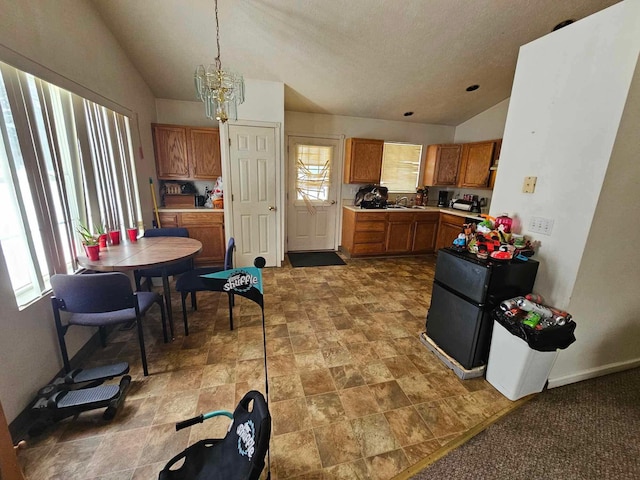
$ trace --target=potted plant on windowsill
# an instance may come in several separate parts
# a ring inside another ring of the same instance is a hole
[[[99,251],[100,247],[98,238],[88,230],[85,226],[81,224],[77,230],[82,238],[82,243],[84,247],[86,255],[90,260],[95,261],[99,260]]]
[[[100,249],[105,249],[107,246],[107,241],[108,235],[103,225],[99,224],[95,224],[94,226],[98,240],[99,245]]]

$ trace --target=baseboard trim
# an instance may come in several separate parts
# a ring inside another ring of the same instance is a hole
[[[548,388],[554,388],[589,379],[630,369],[635,368],[640,366],[640,359],[635,359],[622,362],[618,362],[582,371],[577,373],[555,378],[549,378],[548,383]]]
[[[21,411],[15,419],[10,423],[9,428],[14,444],[28,437],[28,430],[32,423],[31,408],[35,401],[34,398],[25,409]],[[80,349],[70,360],[70,365],[72,369],[79,368],[85,360],[89,358],[91,354],[101,347],[99,332],[96,332]],[[49,382],[50,384],[57,378],[65,374],[63,367],[57,373]]]

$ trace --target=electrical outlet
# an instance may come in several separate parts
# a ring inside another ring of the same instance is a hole
[[[554,220],[540,217],[532,217],[529,224],[529,229],[531,232],[538,233],[546,235],[551,235],[552,230],[553,228]]]
[[[534,193],[537,179],[537,177],[533,176],[529,176],[524,178],[524,181],[522,191],[524,193]]]

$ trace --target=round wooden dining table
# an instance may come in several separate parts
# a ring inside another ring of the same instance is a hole
[[[135,243],[125,239],[118,245],[110,245],[100,251],[99,260],[90,260],[86,255],[79,255],[77,259],[80,265],[88,269],[103,272],[119,271],[124,272],[153,267],[158,268],[166,267],[175,263],[195,257],[202,249],[202,243],[192,238],[182,237],[140,237]],[[163,285],[165,301],[172,339],[174,336],[173,320],[169,285],[167,275],[163,275]]]

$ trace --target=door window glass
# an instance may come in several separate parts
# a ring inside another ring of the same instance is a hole
[[[296,190],[296,199],[304,201],[305,203],[324,202],[328,200],[330,181],[333,147],[329,146],[301,145],[296,145],[296,167],[297,171],[295,188]]]

